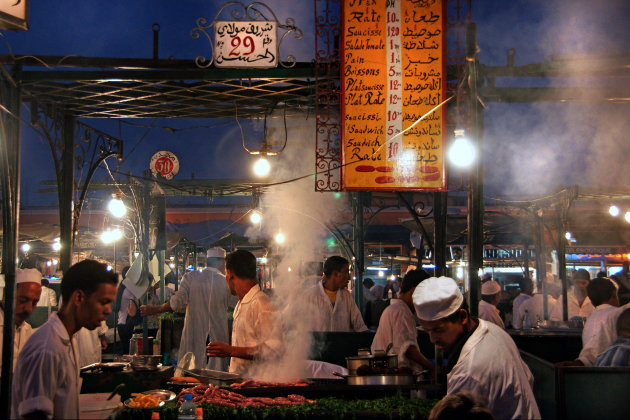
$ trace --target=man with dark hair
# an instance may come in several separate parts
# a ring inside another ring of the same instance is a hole
[[[398,367],[409,367],[415,371],[421,371],[425,369],[433,370],[434,366],[420,351],[417,340],[417,333],[412,296],[418,284],[422,281],[430,277],[425,270],[410,270],[403,279],[399,297],[391,300],[390,304],[382,313],[377,330],[372,343],[371,349],[373,354],[376,350],[386,350],[387,346],[392,342],[391,352],[398,355]]]
[[[140,309],[143,316],[156,315],[163,312],[185,312],[184,328],[182,332],[179,350],[180,361],[186,353],[190,352],[194,353],[196,366],[223,371],[227,369],[228,359],[216,357],[206,360],[206,344],[211,341],[229,341],[227,313],[228,306],[234,306],[236,301],[230,294],[225,281],[225,250],[219,246],[207,250],[206,255],[207,267],[201,271],[192,271],[185,274],[178,290],[168,301],[160,305],[142,305]]]
[[[528,277],[523,277],[520,281],[519,285],[520,293],[513,301],[512,318],[512,324],[515,329],[522,329],[522,320],[519,316],[519,306],[532,297],[533,293],[533,281]]]
[[[219,341],[213,341],[207,345],[207,355],[211,357],[231,357],[229,372],[236,372],[244,376],[255,366],[255,362],[260,362],[280,356],[284,350],[282,331],[279,327],[276,311],[270,299],[260,288],[256,279],[256,257],[247,250],[237,250],[227,255],[225,261],[227,286],[231,294],[237,296],[239,300],[235,308],[232,332],[232,345]]]
[[[587,289],[590,282],[590,276],[587,270],[583,269],[577,269],[572,276],[572,284],[573,286],[567,293],[568,319],[578,316],[586,319],[595,308],[588,297]],[[561,295],[550,314],[550,320],[563,321],[563,299]]]
[[[519,418],[536,419],[541,417],[532,391],[533,377],[529,369],[520,356],[519,351],[511,338],[503,329],[492,323],[471,318],[465,306],[464,298],[455,280],[445,277],[432,277],[419,284],[413,295],[413,302],[422,327],[428,332],[432,343],[446,352],[447,364],[447,394],[452,394],[462,391],[470,391],[480,395],[487,403],[494,416],[500,419],[515,419]]]
[[[630,308],[623,311],[619,316],[617,320],[616,330],[618,337],[616,341],[601,354],[598,357],[595,364],[597,366],[622,367],[630,367]]]
[[[57,297],[55,292],[50,286],[50,282],[47,278],[43,277],[41,279],[41,293],[39,301],[36,306],[44,306],[53,307],[57,306]]]
[[[588,295],[593,304],[596,305],[593,311],[587,319],[582,333],[583,347],[577,359],[573,361],[561,362],[557,364],[564,366],[593,366],[601,353],[617,339],[616,326],[616,322],[617,318],[623,309],[620,310],[616,287],[610,279],[606,278],[596,278],[588,285]]]
[[[352,331],[359,332],[367,330],[360,311],[350,293],[346,288],[350,279],[348,260],[340,256],[331,256],[324,263],[324,278],[314,286],[309,288],[305,294],[306,303],[312,314],[312,324],[309,328],[314,331]]]
[[[82,327],[92,330],[100,326],[102,321],[111,313],[111,304],[116,297],[117,275],[107,270],[107,266],[93,260],[84,260],[72,266],[65,274],[61,283],[62,305],[58,313],[52,315],[46,323],[34,332],[19,356],[13,379],[12,400],[12,418],[53,418],[58,419],[79,418],[79,356],[73,336]]]

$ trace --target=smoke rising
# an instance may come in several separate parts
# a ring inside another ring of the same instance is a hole
[[[273,274],[273,300],[281,315],[286,348],[285,356],[277,362],[259,365],[248,374],[254,378],[278,381],[287,381],[305,377],[305,362],[311,348],[312,313],[307,313],[300,301],[306,289],[316,283],[316,276],[305,271],[310,262],[322,262],[326,255],[325,240],[329,233],[326,226],[339,221],[343,211],[348,209],[347,203],[343,198],[335,199],[332,193],[315,192],[314,176],[297,181],[270,187],[261,197],[263,219],[260,228],[250,228],[246,234],[250,238],[263,237],[274,238],[280,231],[286,236],[283,245],[273,245],[270,254],[280,258]],[[272,168],[271,179],[282,181],[299,177],[315,172],[315,116],[299,115],[287,119],[288,138],[286,148],[281,154],[269,158]],[[267,141],[272,141],[274,150],[279,149],[284,141],[284,122],[281,116],[266,121],[269,127]]]

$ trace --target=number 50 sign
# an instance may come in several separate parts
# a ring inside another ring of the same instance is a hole
[[[277,23],[273,21],[217,21],[215,25],[214,50],[214,62],[216,67],[249,67],[264,68],[277,67],[278,61],[277,38],[276,33]]]

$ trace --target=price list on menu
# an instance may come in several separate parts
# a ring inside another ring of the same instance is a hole
[[[343,184],[345,189],[418,190],[445,190],[443,138],[443,117],[445,110],[439,106],[444,100],[445,73],[444,56],[444,30],[445,20],[443,0],[348,0],[344,2],[342,47],[343,55],[342,75],[343,151]]]

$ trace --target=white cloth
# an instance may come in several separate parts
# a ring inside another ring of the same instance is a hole
[[[53,307],[57,305],[57,299],[55,291],[51,288],[42,285],[40,299],[37,304],[37,306],[48,306]]]
[[[616,325],[618,317],[625,309],[630,308],[630,303],[620,307],[616,307],[606,304],[598,305],[587,319],[583,331],[583,347],[578,358],[585,366],[594,366],[598,356],[612,344],[617,338]]]
[[[384,286],[377,284],[373,285],[370,289],[371,294],[376,298],[374,299],[384,299]]]
[[[357,332],[368,331],[360,312],[350,292],[346,289],[341,289],[336,292],[336,300],[334,306],[324,290],[322,282],[320,280],[316,285],[308,289],[305,294],[306,303],[311,322],[311,330],[316,331],[333,331],[348,332],[353,331]]]
[[[236,304],[236,299],[230,294],[224,275],[211,266],[201,271],[192,271],[185,274],[178,290],[170,299],[170,305],[173,310],[179,312],[185,312],[184,328],[182,334],[179,351],[180,361],[187,352],[192,352],[195,357],[195,364],[197,368],[205,367],[209,369],[226,371],[228,358],[211,357],[206,364],[206,353],[207,341],[229,342],[227,315],[227,308]]]
[[[588,296],[586,297],[581,306],[579,305],[576,297],[574,296],[573,289],[567,291],[568,303],[568,319],[577,316],[587,318],[594,309],[594,308]],[[563,321],[563,297],[560,296],[553,310],[550,314],[550,319],[556,321]]]
[[[495,306],[483,300],[479,301],[478,314],[479,318],[489,322],[491,322],[501,327],[502,328],[506,328]]]
[[[250,360],[235,357],[231,358],[229,372],[237,372],[246,377],[249,369],[258,361],[263,361],[280,356],[284,350],[283,337],[273,304],[268,296],[256,284],[238,303],[235,309],[232,334],[232,346],[241,347],[250,347],[261,346],[261,351],[257,360]]]
[[[20,354],[13,377],[12,388],[12,418],[17,418],[38,411],[44,412],[48,418],[63,419],[79,419],[79,396],[81,383],[79,375],[78,354],[75,340],[71,340],[65,327],[55,312],[47,322],[37,329],[27,343]]]
[[[495,418],[500,419],[540,419],[541,417],[532,391],[533,377],[529,369],[521,358],[518,350],[512,339],[504,330],[493,324],[479,319],[479,325],[464,345],[457,362],[447,377],[447,393],[452,394],[462,391],[469,391],[479,394],[487,403]]]
[[[120,309],[118,317],[118,325],[122,325],[126,324],[126,321],[128,314],[127,308],[129,304],[130,300],[135,299],[135,297],[129,289],[125,288],[121,298]]]
[[[77,347],[76,347],[79,354],[79,366],[81,367],[96,363],[100,363],[102,359],[102,353],[100,336],[104,336],[107,332],[108,328],[105,321],[102,321],[100,326],[94,330],[90,330],[84,327],[79,330],[74,337],[76,341]]]
[[[420,351],[417,340],[417,335],[416,320],[411,310],[404,301],[397,299],[391,299],[390,304],[383,312],[379,321],[379,324],[371,346],[372,354],[376,350],[386,350],[387,346],[392,342],[391,354],[398,354],[398,367],[408,367],[418,372],[424,370],[423,366],[406,357],[405,353],[411,347],[416,347]]]
[[[31,325],[24,321],[21,326],[15,328],[14,337],[13,364],[14,371],[18,358],[19,354],[24,347],[28,339],[32,336],[33,332]],[[3,344],[4,311],[0,308],[0,355],[2,354]],[[2,366],[2,359],[0,356],[0,370]]]
[[[522,329],[525,313],[527,309],[532,327],[536,324],[537,320],[544,321],[544,295],[541,293],[536,293],[531,298],[526,300],[520,305],[519,310],[518,317],[515,321],[515,325],[519,325]],[[547,294],[548,304],[548,311],[549,315],[553,311],[557,304],[556,300]]]
[[[522,319],[520,319],[518,315],[519,313],[519,309],[520,305],[532,297],[528,294],[520,293],[513,301],[513,308],[512,312],[513,318],[513,328],[518,329],[522,329]]]

